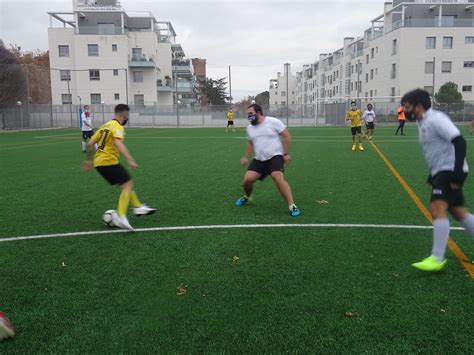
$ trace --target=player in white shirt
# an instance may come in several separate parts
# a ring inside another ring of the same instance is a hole
[[[253,189],[253,184],[258,180],[263,180],[266,176],[270,175],[282,196],[287,202],[291,216],[296,217],[302,214],[295,204],[293,198],[291,188],[284,178],[284,165],[292,160],[289,151],[291,140],[291,136],[283,123],[275,117],[264,116],[261,106],[253,104],[247,108],[248,119],[251,123],[247,128],[247,132],[248,142],[245,154],[240,161],[241,165],[248,166],[251,155],[255,153],[255,157],[249,165],[243,181],[244,196],[235,201],[237,206],[243,206],[247,204]]]
[[[412,264],[415,268],[425,271],[439,271],[443,269],[447,261],[445,255],[449,237],[450,227],[448,212],[455,218],[470,235],[474,237],[474,216],[464,207],[465,203],[462,188],[468,173],[468,166],[466,160],[466,142],[458,129],[446,114],[432,109],[429,93],[421,89],[417,89],[404,95],[401,101],[404,108],[405,117],[409,120],[417,120],[419,132],[419,140],[423,150],[424,156],[430,171],[427,181],[432,187],[430,207],[433,220],[433,245],[431,255],[420,262]]]
[[[82,151],[84,152],[86,151],[87,141],[91,138],[94,133],[94,131],[92,123],[92,117],[89,111],[89,106],[85,104],[83,113],[81,115],[81,120],[82,142]]]
[[[370,140],[374,139],[373,138],[373,134],[375,126],[374,125],[375,117],[376,117],[375,113],[373,109],[373,105],[372,104],[368,104],[367,106],[367,110],[365,110],[362,117],[366,126],[367,131],[365,132],[364,136]]]

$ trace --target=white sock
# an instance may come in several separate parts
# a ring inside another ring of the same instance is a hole
[[[461,221],[461,224],[464,229],[472,236],[474,236],[474,215],[472,214],[468,214],[466,218]]]
[[[439,263],[445,259],[445,254],[449,237],[450,226],[450,222],[446,217],[441,219],[435,219],[433,222],[434,231],[433,232],[433,243],[432,254],[437,260]]]
[[[292,203],[294,204],[289,205],[289,209],[291,212],[294,206],[296,208],[297,207],[296,204]]]
[[[82,141],[82,150],[85,151],[86,149],[86,142]]]

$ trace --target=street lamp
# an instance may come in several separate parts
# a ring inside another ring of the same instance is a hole
[[[20,113],[20,119],[21,125],[21,129],[23,129],[23,117],[22,110],[21,105],[22,107],[22,103],[21,101],[17,101],[17,103],[16,103],[19,109]]]

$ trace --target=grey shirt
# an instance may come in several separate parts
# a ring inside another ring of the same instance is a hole
[[[440,171],[454,171],[455,159],[455,152],[452,140],[462,134],[448,116],[442,112],[430,109],[424,114],[422,119],[417,122],[419,131],[419,140],[423,150],[424,156],[433,177]],[[464,172],[468,173],[468,166],[465,159],[463,167]]]

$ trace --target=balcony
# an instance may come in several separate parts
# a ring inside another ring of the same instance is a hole
[[[403,22],[400,20],[386,25],[386,33],[391,32],[399,28],[406,27],[410,28],[411,27],[474,27],[474,19],[441,19],[441,23],[438,18],[433,18],[431,19],[407,19]]]
[[[129,56],[129,67],[132,68],[156,68],[156,64],[153,59],[154,58],[149,57],[148,59],[144,54],[142,57],[136,56]]]
[[[175,90],[173,82],[170,80],[164,80],[158,79],[157,82],[157,91],[160,92],[174,92]]]
[[[92,26],[78,26],[80,27],[75,27],[75,34],[80,35],[125,35],[124,31],[121,27],[111,26],[104,27]]]
[[[173,60],[172,63],[172,69],[173,73],[176,73],[180,75],[187,74],[192,75],[191,65],[190,60]]]

